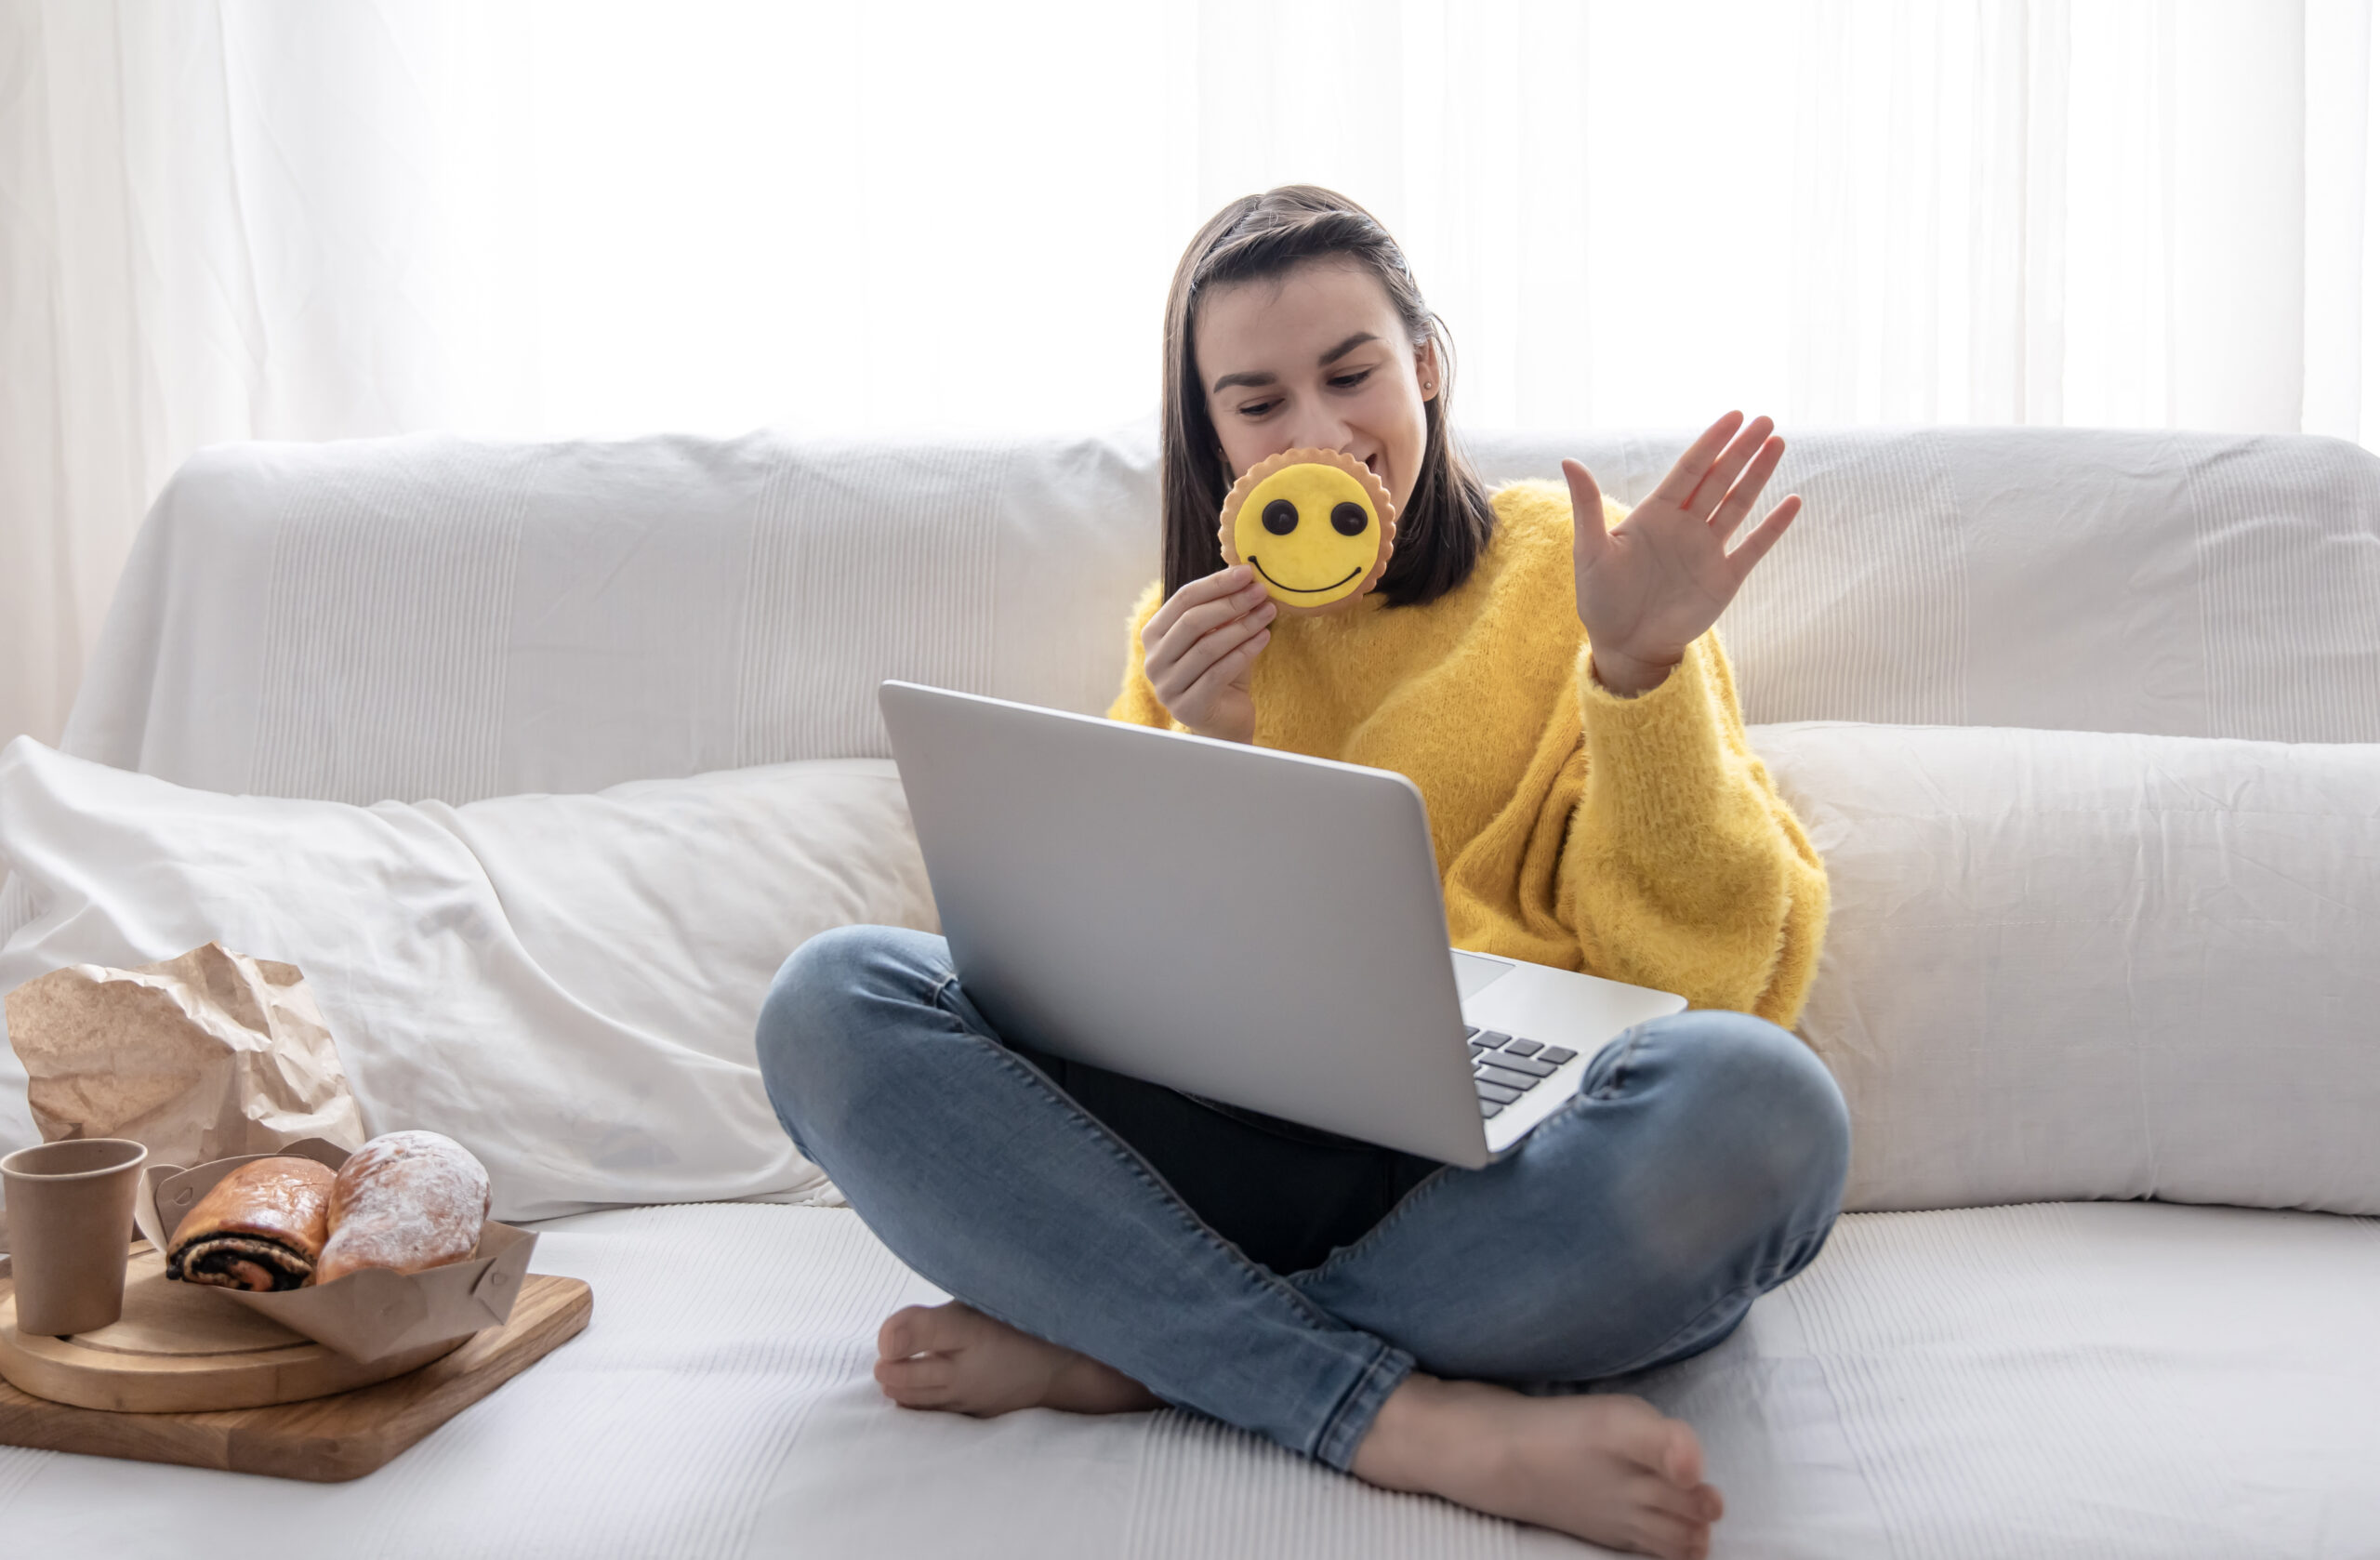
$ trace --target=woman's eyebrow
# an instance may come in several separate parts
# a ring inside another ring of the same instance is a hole
[[[1277,383],[1277,375],[1270,371],[1250,371],[1223,376],[1216,380],[1211,388],[1214,394],[1228,389],[1240,386],[1262,387]],[[1318,366],[1328,366],[1363,344],[1382,339],[1375,333],[1358,332],[1344,339],[1317,359]]]
[[[1321,366],[1328,366],[1364,343],[1380,340],[1376,333],[1359,332],[1351,336],[1319,357],[1316,364]]]

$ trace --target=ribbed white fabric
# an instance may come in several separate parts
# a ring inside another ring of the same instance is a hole
[[[297,493],[277,535],[261,611],[263,681],[248,789],[268,795],[340,798],[362,790],[409,797],[488,793],[499,772],[506,683],[487,671],[503,665],[524,510],[542,451],[447,441],[421,449],[418,458],[333,471]],[[343,694],[356,688],[375,688],[377,777],[351,772],[362,754],[337,739]],[[373,566],[344,566],[358,552]]]
[[[1382,1555],[1507,1556],[1524,1553],[1519,1528],[1428,1498],[1378,1491],[1342,1477],[1318,1477],[1316,1466],[1274,1446],[1200,1417],[1168,1413],[1153,1419],[1146,1429],[1129,1522],[1117,1552],[1161,1560],[1198,1560],[1216,1555],[1297,1554],[1349,1560]],[[1293,1548],[1283,1540],[1290,1534],[1301,1535]]]
[[[1753,1314],[1746,1353],[1815,1361],[1884,1540],[1832,1553],[1985,1560],[2006,1556],[2349,1556],[2380,1546],[2380,1420],[2370,1411],[2380,1369],[2368,1303],[2380,1276],[2380,1226],[2366,1219],[2096,1203],[1846,1217],[1820,1263]],[[1731,1501],[1740,1536],[1763,1527],[1767,1501],[1792,1502],[1792,1491],[1774,1487]],[[1744,1552],[1781,1555],[1827,1552],[1764,1538]],[[1723,1467],[1740,1421],[1721,1419],[1712,1461]],[[1724,1372],[1741,1356],[1673,1373]]]
[[[1863,711],[1829,718],[1965,723],[1969,684],[1970,610],[1998,603],[1973,602],[1961,534],[1963,518],[1943,451],[1921,434],[1823,445],[1782,477],[1777,492],[1800,491],[1813,522],[1792,536],[1790,563],[1778,551],[1763,562],[1726,627],[1745,667],[1746,697],[1768,711],[1829,706]]]
[[[989,443],[956,445],[928,455],[892,445],[860,445],[818,453],[795,451],[766,476],[754,533],[740,641],[738,721],[739,762],[751,763],[782,747],[818,746],[837,751],[873,752],[882,744],[874,684],[888,675],[945,687],[983,688],[990,685],[998,602],[982,599],[997,577],[1001,537],[999,507],[1015,445]]]
[[[892,1408],[867,1378],[876,1325],[894,1307],[940,1298],[885,1252],[848,1211],[715,1205],[587,1214],[545,1225],[535,1267],[589,1279],[597,1308],[588,1331],[374,1476],[347,1486],[262,1485],[244,1476],[0,1448],[0,1522],[16,1553],[105,1552],[123,1560],[180,1560],[192,1513],[271,1500],[275,1518],[323,1560],[440,1554],[614,1560],[896,1560],[1233,1556],[1255,1560],[1513,1560],[1596,1552],[1430,1501],[1378,1492],[1232,1430],[1173,1413],[1091,1419],[1038,1411],[985,1421]],[[1759,1303],[1736,1336],[1708,1355],[1630,1384],[1698,1426],[1728,1509],[1713,1553],[1775,1560],[2345,1560],[2380,1549],[2380,1341],[2369,1300],[2380,1289],[2380,1223],[2325,1216],[2105,1203],[1847,1217],[1810,1270]]]
[[[205,787],[360,801],[592,789],[625,780],[805,758],[883,756],[874,684],[897,675],[1083,711],[1104,707],[1121,672],[1125,608],[1157,570],[1154,443],[1145,429],[1086,440],[957,443],[660,438],[605,443],[494,444],[439,438],[218,448],[192,459],[146,524],[63,744],[70,752]],[[1935,430],[1806,435],[1791,449],[1775,491],[1803,490],[1810,507],[1725,619],[1749,719],[1963,723],[2318,741],[2380,741],[2380,461],[2336,441],[2036,430]],[[1491,479],[1556,475],[1562,455],[1580,454],[1624,502],[1650,490],[1680,443],[1666,435],[1487,436],[1474,443]]]
[[[2380,643],[2380,591],[2372,574],[2372,539],[2380,533],[2380,466],[2367,453],[2330,441],[2281,441],[2250,458],[2244,451],[2188,465],[2189,509],[2195,526],[2209,719],[2219,734],[2292,740],[2370,740],[2380,728],[2380,675],[2337,676],[2340,657]],[[2280,667],[2258,650],[2276,641],[2296,644],[2302,660]]]

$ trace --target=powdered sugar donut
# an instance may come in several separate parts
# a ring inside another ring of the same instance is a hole
[[[323,1248],[313,1282],[325,1285],[362,1268],[385,1268],[408,1274],[465,1260],[474,1252],[491,1200],[488,1173],[473,1155],[448,1137],[424,1130],[404,1130],[376,1137],[351,1155],[338,1170],[331,1193],[328,1239]]]

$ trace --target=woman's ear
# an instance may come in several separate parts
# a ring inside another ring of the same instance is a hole
[[[1435,339],[1424,341],[1416,350],[1416,377],[1421,398],[1425,403],[1435,399],[1441,387],[1440,368]]]

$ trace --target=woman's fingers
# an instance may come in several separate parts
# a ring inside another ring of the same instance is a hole
[[[1802,499],[1797,494],[1784,498],[1726,557],[1739,586],[1752,569],[1785,533],[1802,508]]]
[[[1731,410],[1712,424],[1681,456],[1647,500],[1663,502],[1685,509],[1709,469],[1742,424],[1742,413]]]
[[[1745,425],[1720,453],[1702,478],[1685,508],[1699,519],[1710,520],[1738,485],[1739,475],[1765,450],[1775,424],[1764,415]]]
[[[1226,568],[1186,583],[1160,606],[1142,630],[1144,652],[1153,649],[1187,612],[1254,587],[1260,590],[1253,570],[1244,563]]]
[[[1731,487],[1717,489],[1717,468],[1705,492],[1724,492],[1725,496],[1708,516],[1708,522],[1721,544],[1725,544],[1752,509],[1780,460],[1785,447],[1783,440],[1765,436],[1739,478],[1730,475]],[[1706,495],[1698,493],[1698,502]]]
[[[1220,697],[1223,690],[1237,682],[1248,672],[1269,641],[1270,628],[1269,625],[1258,628],[1236,647],[1222,654],[1191,684],[1184,695],[1185,706],[1205,708],[1208,701]]]
[[[1587,468],[1576,459],[1564,459],[1562,468],[1569,491],[1574,512],[1574,554],[1585,558],[1596,557],[1608,544],[1609,539],[1599,486]]]
[[[1251,584],[1217,599],[1209,599],[1178,613],[1170,626],[1154,635],[1144,631],[1144,661],[1153,683],[1158,680],[1160,673],[1209,634],[1269,604],[1262,584]],[[1175,599],[1188,593],[1192,587],[1186,585]],[[1150,627],[1154,630],[1157,620],[1153,615]]]
[[[1178,697],[1194,693],[1198,685],[1223,659],[1244,648],[1257,635],[1269,633],[1269,626],[1277,609],[1268,602],[1205,631],[1171,654],[1159,672],[1152,673],[1152,685],[1170,708]]]

